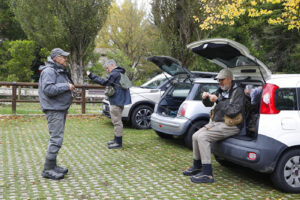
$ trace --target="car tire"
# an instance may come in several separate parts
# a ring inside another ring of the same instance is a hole
[[[153,114],[153,109],[151,106],[145,105],[138,105],[133,111],[131,117],[131,123],[134,128],[139,129],[147,129],[151,128],[150,119],[152,112]]]
[[[278,162],[278,163],[274,171],[271,176],[271,179],[274,185],[279,189],[285,192],[292,193],[300,193],[300,180],[299,182],[300,176],[300,149],[293,149],[283,154]]]
[[[192,149],[192,138],[193,134],[201,128],[206,124],[209,122],[205,120],[199,120],[201,121],[192,122],[192,124],[191,124],[189,129],[184,138],[185,144],[189,149]]]
[[[165,139],[169,139],[173,138],[173,135],[167,134],[157,131],[155,131],[158,136]]]

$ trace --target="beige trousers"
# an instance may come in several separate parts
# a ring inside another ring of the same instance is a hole
[[[228,126],[223,122],[216,122],[210,121],[209,123],[202,128],[195,132],[192,138],[193,140],[193,157],[196,161],[201,159],[202,164],[211,164],[211,149],[210,144],[217,141],[221,140],[236,134],[239,133],[240,129],[236,126]]]
[[[110,105],[110,113],[112,122],[114,126],[114,133],[116,137],[120,137],[123,136],[123,129],[122,116],[122,112],[124,108],[123,106]]]

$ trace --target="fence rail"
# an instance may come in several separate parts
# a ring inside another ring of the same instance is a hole
[[[22,100],[17,98],[17,87],[28,86],[34,87],[38,87],[38,83],[20,82],[1,82],[0,80],[0,86],[10,86],[12,91],[11,94],[11,99],[0,99],[0,102],[11,102],[12,104],[12,113],[16,115],[16,110],[17,102],[28,103],[36,103],[40,101],[38,100]],[[101,101],[93,100],[87,100],[86,97],[86,90],[91,89],[99,89],[104,92],[104,87],[99,85],[86,84],[78,85],[80,84],[75,84],[76,89],[81,89],[80,95],[79,96],[80,100],[75,100],[79,98],[78,97],[74,100],[73,98],[73,103],[80,103],[81,105],[81,110],[82,114],[85,114],[86,110],[86,103],[101,103],[103,98],[101,98],[100,97]]]

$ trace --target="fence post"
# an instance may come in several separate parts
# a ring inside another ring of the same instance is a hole
[[[21,86],[18,86],[18,98],[16,99],[21,100]]]
[[[81,101],[82,110],[82,114],[85,114],[86,103],[85,99],[86,93],[86,84],[83,84],[82,87],[81,99],[82,103]]]
[[[16,82],[13,82],[12,91],[12,113],[15,114],[16,114]]]

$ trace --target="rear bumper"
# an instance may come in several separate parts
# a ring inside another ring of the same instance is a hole
[[[187,119],[183,118],[173,117],[163,116],[156,113],[153,113],[151,116],[151,128],[155,130],[166,134],[175,135],[183,135],[185,132],[185,126],[188,121]]]
[[[275,169],[278,159],[281,154],[287,147],[286,145],[266,136],[260,135],[254,140],[243,140],[238,138],[232,137],[212,144],[212,153],[222,159],[228,160],[239,165],[250,168],[256,171],[267,173],[271,173]],[[251,153],[256,153],[256,159],[249,159],[248,154]]]

